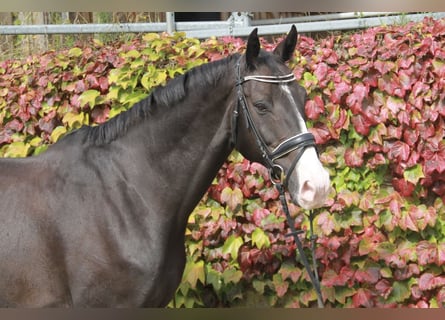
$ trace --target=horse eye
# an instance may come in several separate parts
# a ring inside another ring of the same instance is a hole
[[[269,104],[263,101],[259,101],[254,103],[254,107],[257,109],[260,114],[264,114],[270,111],[270,109]]]

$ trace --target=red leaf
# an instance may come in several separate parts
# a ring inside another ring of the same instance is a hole
[[[372,284],[377,283],[380,277],[380,268],[374,267],[373,269],[372,267],[365,270],[357,270],[354,275],[354,277],[358,282]]]
[[[427,265],[435,262],[437,255],[437,249],[436,245],[427,241],[423,240],[418,243],[416,247],[416,251],[419,265]]]
[[[95,123],[99,123],[97,124],[103,123],[106,121],[107,121],[110,110],[111,109],[107,106],[100,106],[94,108],[91,113],[91,116]]]
[[[334,84],[334,89],[332,93],[331,94],[331,102],[335,103],[333,104],[339,104],[341,101],[342,96],[347,93],[351,90],[351,85],[344,81],[340,81],[340,82]]]
[[[417,226],[417,221],[407,212],[402,212],[401,216],[399,220],[399,225],[401,229],[405,231],[408,229],[415,231],[419,231],[418,224]],[[401,191],[402,195],[404,194]],[[410,184],[409,181],[408,184]]]
[[[384,278],[377,283],[375,287],[380,296],[381,296],[386,300],[391,292],[392,291],[392,287],[390,282]]]
[[[383,154],[379,153],[376,153],[372,158],[368,160],[367,164],[371,169],[375,169],[378,166],[386,164],[386,159]]]
[[[386,107],[391,110],[392,114],[395,116],[397,115],[400,110],[404,110],[406,105],[405,101],[402,99],[390,96],[387,100],[386,103]]]
[[[345,152],[344,156],[345,162],[346,165],[350,167],[358,167],[362,166],[364,162],[363,157],[363,153],[360,149],[356,149],[348,148]]]
[[[105,93],[108,89],[109,88],[108,77],[105,77],[103,76],[99,78],[99,84],[101,92],[101,93]]]
[[[84,93],[82,92],[86,91],[86,86],[84,80],[78,80],[75,85],[75,93]]]
[[[370,290],[363,288],[359,288],[356,293],[352,298],[352,303],[353,307],[358,307],[362,306],[368,308],[373,307],[374,304],[372,300],[372,295]]]
[[[317,224],[323,232],[324,235],[330,235],[332,232],[335,226],[334,223],[333,218],[327,211],[320,213],[317,217]]]
[[[314,70],[313,73],[317,78],[319,82],[319,83],[325,80],[326,76],[328,72],[328,67],[326,63],[322,62],[316,65]]]
[[[410,153],[410,149],[409,145],[401,141],[397,141],[393,142],[385,142],[384,146],[390,160],[396,160],[397,162],[406,161],[408,160]]]
[[[316,143],[319,144],[324,144],[330,140],[331,138],[331,134],[329,130],[324,123],[316,123],[313,128],[310,128],[309,131],[314,135]]]
[[[355,130],[362,135],[365,136],[369,135],[371,123],[368,119],[360,114],[353,116],[351,120]]]
[[[315,96],[313,100],[308,100],[306,103],[305,108],[305,112],[308,118],[312,120],[317,120],[321,114],[323,114],[325,110],[323,101],[319,95]]]
[[[21,131],[22,130],[24,126],[23,122],[20,121],[16,119],[14,119],[10,121],[5,124],[4,128],[10,130],[17,132]]]
[[[323,273],[323,278],[322,276],[321,284],[324,286],[330,287],[335,286],[344,286],[346,285],[352,280],[354,272],[347,266],[343,266],[340,270],[338,274],[333,270],[332,269],[328,269],[327,271]]]
[[[394,62],[390,61],[385,61],[377,60],[376,62],[375,60],[374,66],[381,74],[382,75],[383,75],[396,68]]]
[[[277,189],[273,186],[272,186],[261,189],[259,192],[260,197],[262,201],[266,202],[266,201],[278,199],[279,195],[279,193]]]
[[[434,287],[433,286],[434,275],[430,273],[425,273],[421,275],[418,282],[419,289],[423,291],[430,290]]]

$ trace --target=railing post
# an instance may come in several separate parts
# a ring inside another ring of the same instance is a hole
[[[166,12],[166,19],[167,29],[167,33],[171,34],[176,31],[176,27],[175,18],[174,12]]]

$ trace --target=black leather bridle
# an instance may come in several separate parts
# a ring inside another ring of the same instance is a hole
[[[285,187],[287,188],[288,179],[291,175],[306,148],[311,147],[316,147],[315,139],[312,133],[307,132],[297,134],[283,141],[271,151],[265,142],[256,126],[250,113],[242,85],[248,81],[256,81],[275,84],[283,84],[297,81],[293,73],[285,75],[273,76],[253,75],[241,77],[241,57],[236,64],[236,73],[237,103],[233,111],[232,124],[232,144],[236,146],[237,132],[237,125],[240,106],[244,116],[247,127],[253,132],[257,145],[268,168],[270,173],[270,177],[272,182],[280,193],[280,200],[287,219],[288,224],[291,231],[287,236],[293,236],[297,246],[302,262],[308,273],[316,291],[318,306],[323,307],[322,297],[316,263],[315,252],[315,246],[316,236],[313,235],[313,221],[314,215],[310,212],[310,228],[311,233],[310,237],[312,244],[311,248],[313,264],[313,271],[311,268],[298,235],[305,231],[295,229],[294,222],[290,215],[285,194]],[[275,161],[294,151],[298,151],[286,174],[281,166]]]

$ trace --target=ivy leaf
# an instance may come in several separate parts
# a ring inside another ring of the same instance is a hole
[[[100,96],[100,92],[97,90],[92,89],[90,90],[84,91],[79,97],[80,107],[84,106],[88,104],[91,109],[96,105],[96,98]]]
[[[399,192],[402,196],[407,197],[411,196],[415,189],[415,185],[413,183],[409,182],[402,178],[401,179],[397,178],[393,178],[392,180],[392,184],[395,190]]]
[[[392,143],[386,143],[386,141],[384,146],[387,151],[389,160],[393,160],[399,162],[404,162],[408,160],[410,153],[410,149],[409,145],[401,141],[397,141]]]
[[[64,116],[62,120],[63,123],[68,126],[69,129],[76,129],[80,127],[84,124],[88,123],[88,114],[81,112],[77,114],[72,112],[67,112]]]
[[[270,240],[266,233],[260,228],[256,228],[253,232],[251,238],[252,236],[252,244],[253,244],[258,248],[260,249],[265,248],[269,248],[270,246]]]
[[[222,279],[223,279],[225,284],[232,283],[233,283],[237,284],[240,280],[242,278],[243,274],[240,270],[236,270],[235,268],[227,268],[222,274]]]
[[[402,213],[399,221],[399,225],[402,230],[405,231],[408,229],[409,229],[416,232],[420,230],[419,229],[417,225],[417,221],[409,214],[410,213],[405,211],[403,212]]]
[[[411,293],[410,294],[410,289],[407,282],[406,281],[402,282],[398,281],[394,281],[392,285],[392,290],[389,296],[388,297],[388,301],[392,302],[396,302],[400,303],[404,301],[410,297]]]
[[[222,190],[221,195],[221,199],[222,203],[227,204],[230,209],[230,210],[235,211],[235,210],[238,206],[242,204],[244,197],[242,192],[240,188],[236,187],[233,189],[229,187],[226,187]]]
[[[279,274],[275,274],[274,273],[272,282],[273,284],[278,297],[283,297],[286,293],[288,290],[289,284],[288,282],[283,280],[281,275]]]
[[[419,242],[416,247],[416,251],[419,265],[423,265],[424,266],[435,262],[437,254],[437,248],[436,244],[428,242],[429,241],[424,240]]]
[[[336,301],[337,301],[343,305],[346,303],[346,299],[349,297],[353,296],[356,292],[357,291],[353,288],[347,287],[341,286],[343,287],[335,287],[335,297]]]
[[[185,267],[183,275],[183,281],[184,281],[188,282],[193,289],[196,288],[197,283],[198,279],[203,285],[205,282],[204,261],[202,260],[196,262],[192,261],[191,262],[190,258]]]
[[[68,56],[72,58],[73,57],[79,57],[83,54],[83,50],[81,48],[75,47],[73,48],[71,48],[68,52]]]
[[[4,155],[6,157],[26,157],[30,148],[30,144],[22,142],[23,141],[17,141],[10,144],[9,144]]]
[[[329,236],[335,228],[335,224],[332,215],[331,216],[329,212],[326,211],[321,213],[316,217],[315,221],[318,226],[322,231],[324,235]]]
[[[233,260],[237,260],[239,248],[243,245],[243,241],[242,237],[234,235],[232,235],[228,237],[224,243],[222,250],[223,255],[224,254],[230,254]]]
[[[356,293],[352,296],[352,303],[353,307],[357,307],[356,308],[361,306],[369,308],[374,306],[371,297],[372,299],[372,294],[370,290],[368,289],[363,288],[359,288]]]
[[[409,182],[413,184],[417,184],[421,178],[425,178],[425,176],[423,172],[422,165],[420,164],[416,164],[416,165],[410,168],[406,169],[405,170],[403,174],[404,179]]]
[[[54,143],[58,141],[60,137],[62,137],[67,131],[66,127],[62,126],[57,126],[52,132],[50,138],[51,138],[51,142]]]
[[[252,281],[252,285],[257,292],[261,295],[265,294],[264,293],[265,288],[266,284],[264,281],[260,281],[255,279]]]
[[[433,289],[435,286],[434,282],[435,278],[435,277],[433,274],[429,273],[423,273],[420,277],[418,281],[418,285],[420,290],[425,291]]]
[[[222,283],[221,277],[221,273],[212,268],[211,266],[206,264],[205,272],[206,278],[206,283],[207,283],[211,284],[216,291],[218,291],[221,289]]]
[[[307,101],[305,107],[305,112],[308,119],[317,120],[325,111],[324,103],[320,96],[316,95],[313,99]]]
[[[406,104],[404,100],[400,98],[391,96],[389,96],[386,102],[386,107],[390,110],[394,117],[395,116],[396,116],[400,110],[404,110],[406,106]]]
[[[438,266],[442,266],[445,265],[445,243],[441,243],[437,245],[437,260],[436,262]]]
[[[283,281],[284,280],[290,279],[293,283],[297,283],[302,274],[302,273],[301,269],[297,268],[293,263],[285,262],[283,262],[278,272],[282,277]]]

